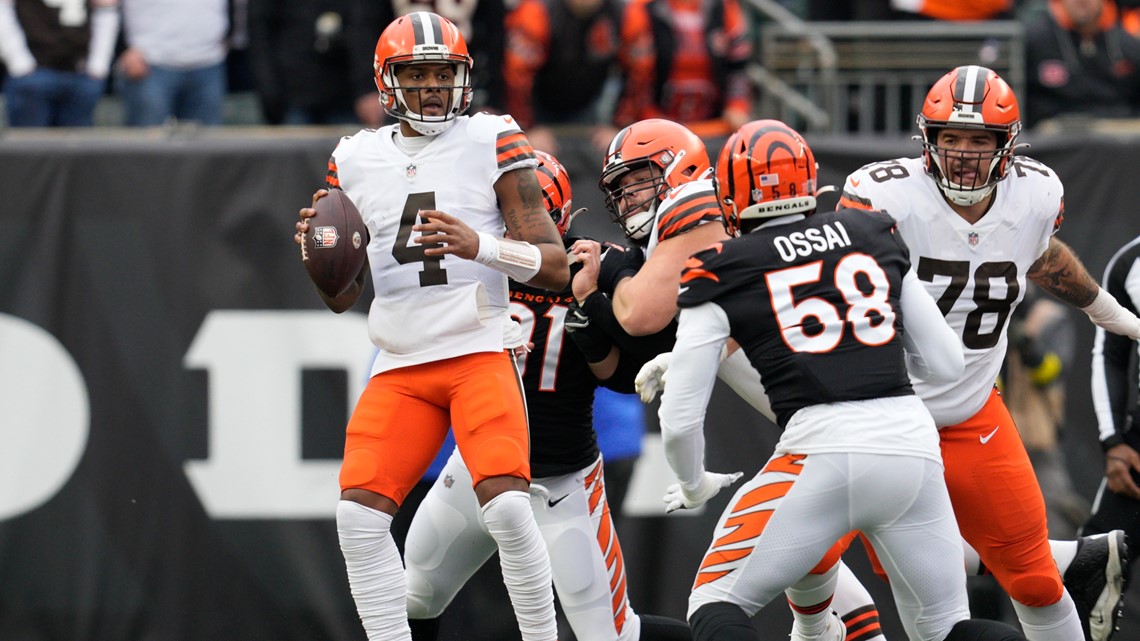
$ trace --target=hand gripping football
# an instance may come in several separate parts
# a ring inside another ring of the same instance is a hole
[[[317,215],[308,219],[309,230],[305,235],[301,250],[303,262],[314,284],[327,296],[334,297],[342,293],[353,281],[365,262],[368,233],[359,211],[343,191],[339,189],[330,189],[328,195],[319,199],[314,206]]]

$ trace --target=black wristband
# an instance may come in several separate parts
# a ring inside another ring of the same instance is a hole
[[[599,363],[609,356],[613,348],[614,344],[604,332],[596,328],[586,327],[568,333],[572,341],[585,358],[588,363]]]
[[[1104,439],[1100,443],[1102,451],[1107,452],[1114,447],[1126,443],[1124,438],[1120,433],[1115,433]]]

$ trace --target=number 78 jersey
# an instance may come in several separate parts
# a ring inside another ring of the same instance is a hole
[[[955,383],[935,384],[914,380],[915,391],[923,399],[939,427],[960,423],[980,410],[991,392],[1006,353],[1006,327],[1012,311],[1024,298],[1027,271],[1046,249],[1063,218],[1063,186],[1050,168],[1025,156],[1015,156],[1005,178],[995,188],[993,205],[977,223],[971,224],[953,211],[919,158],[906,158],[869,164],[852,173],[845,182],[839,207],[882,210],[897,221],[897,228],[909,248],[917,274],[964,345],[966,367],[962,379]]]

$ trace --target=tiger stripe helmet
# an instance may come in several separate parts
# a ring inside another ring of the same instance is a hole
[[[926,171],[934,178],[945,195],[954,203],[966,206],[982,201],[1006,175],[1021,127],[1019,105],[1013,89],[995,72],[985,67],[969,65],[955,68],[937,81],[928,92],[921,111],[916,118],[922,144]],[[992,158],[988,172],[982,171],[981,179],[970,185],[958,184],[947,178],[942,166],[942,155],[947,151],[937,145],[938,133],[943,128],[976,129],[995,132],[997,139],[997,149]]]
[[[704,177],[710,168],[709,158],[703,141],[683,125],[665,119],[647,119],[635,123],[619,131],[611,141],[605,156],[599,185],[605,196],[605,204],[614,222],[620,226],[627,237],[636,240],[644,238],[648,233],[654,217],[654,205],[663,198],[668,189]],[[653,177],[623,186],[619,183],[628,173],[653,166]],[[648,190],[647,197],[632,206],[624,203],[627,194]]]
[[[419,11],[397,18],[384,29],[377,43],[374,58],[375,81],[380,93],[380,102],[389,115],[408,122],[415,130],[425,135],[435,135],[451,127],[456,117],[467,111],[472,101],[471,71],[473,62],[462,34],[452,22],[434,13]],[[410,111],[404,93],[420,89],[400,87],[397,78],[398,66],[420,63],[453,63],[455,70],[455,82],[450,91],[450,107],[443,116],[428,116]]]
[[[818,165],[810,148],[800,134],[779,120],[766,119],[746,123],[728,138],[718,158],[715,175],[717,197],[724,215],[729,234],[735,236],[750,221],[798,213],[814,214],[816,207]]]
[[[555,223],[560,235],[565,236],[573,219],[572,206],[572,190],[569,176],[563,165],[553,156],[545,152],[536,150],[534,153],[538,160],[536,171],[539,184],[542,189],[545,206]]]

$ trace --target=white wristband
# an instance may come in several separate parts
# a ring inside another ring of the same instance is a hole
[[[1134,339],[1140,339],[1140,319],[1119,304],[1117,300],[1101,287],[1096,297],[1091,304],[1081,309],[1089,316],[1093,323],[1113,333],[1130,337]]]
[[[498,238],[480,231],[478,251],[474,261],[501,272],[518,282],[525,283],[537,275],[541,267],[541,253],[538,247],[526,242]]]

